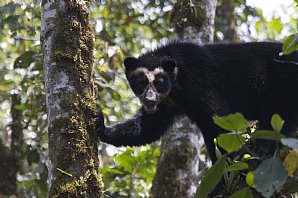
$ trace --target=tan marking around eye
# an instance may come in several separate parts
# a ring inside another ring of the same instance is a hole
[[[156,75],[160,73],[164,73],[164,69],[160,67],[156,68],[155,68],[153,72],[154,74],[155,75]]]
[[[146,75],[150,84],[151,83],[154,81],[155,77],[154,73],[151,71],[149,71]]]
[[[148,69],[143,67],[140,67],[130,73],[129,76],[130,77],[134,75],[138,75],[142,73],[146,75],[147,72],[148,74]]]
[[[162,73],[165,71],[161,68],[159,67],[157,68],[156,68],[152,71],[148,71],[148,73],[146,75],[150,83],[153,83],[154,79],[155,81],[155,76],[160,73]]]
[[[149,83],[153,83],[154,79],[155,81],[155,76],[160,73],[164,73],[164,72],[163,68],[159,67],[154,69],[153,71],[149,71],[147,68],[143,67],[140,67],[138,68],[129,75],[144,73],[148,79]]]
[[[141,67],[137,68],[134,72],[135,73],[144,73],[145,74],[149,72],[149,70],[148,69],[143,67]]]

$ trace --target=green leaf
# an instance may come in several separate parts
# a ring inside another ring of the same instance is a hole
[[[284,168],[282,164],[282,162],[280,158],[269,158],[271,159],[264,160],[254,172],[254,182],[256,186],[256,190],[261,193],[264,197],[270,197],[276,192],[280,192],[287,179],[287,172]]]
[[[257,139],[275,140],[280,140],[281,138],[285,138],[286,136],[282,134],[275,131],[267,130],[257,130],[251,134],[252,138]]]
[[[282,51],[283,55],[288,55],[292,53],[298,49],[298,35],[297,33],[292,35],[291,35],[285,39],[283,44]]]
[[[225,171],[229,172],[230,171],[236,171],[248,169],[248,164],[244,162],[237,162],[231,165],[226,167],[225,170]]]
[[[251,155],[246,153],[246,155],[245,153],[242,157],[242,160],[246,161],[250,159],[251,159]]]
[[[26,51],[17,58],[14,63],[14,68],[28,68],[32,62],[36,61],[35,60],[34,56],[36,55],[36,52],[32,51]]]
[[[109,9],[107,8],[106,7],[103,11],[103,17],[106,19],[108,19],[109,15]]]
[[[29,109],[29,105],[27,104],[21,104],[19,105],[15,105],[15,109],[22,111]]]
[[[278,114],[274,114],[271,119],[271,125],[274,131],[279,132],[280,132],[283,126],[284,122],[284,120],[282,120],[282,119]]]
[[[238,134],[234,133],[228,133],[226,134],[222,134],[219,136],[217,138],[218,145],[229,153],[233,152],[241,148],[241,147],[245,140],[245,138]]]
[[[243,189],[242,189],[234,193],[230,196],[227,198],[253,198],[253,196],[249,189],[250,188],[245,188]]]
[[[215,116],[213,118],[214,123],[220,127],[226,130],[231,131],[239,131],[245,129],[247,124],[246,125],[246,120],[242,114],[240,113],[236,113],[234,114],[230,114],[226,116],[221,117]]]
[[[282,144],[289,147],[294,149],[298,149],[298,139],[296,138],[282,138],[281,141]]]
[[[222,154],[217,145],[215,145],[215,150],[216,158],[218,159],[222,158],[223,155]],[[215,144],[217,144],[216,142]]]
[[[35,65],[32,67],[32,71],[42,71],[43,69],[42,63],[41,63],[39,59],[35,61]]]
[[[106,170],[102,169],[105,171],[109,173],[110,174],[114,174],[118,175],[125,174],[123,171],[116,168],[114,168],[104,167],[107,168]]]
[[[226,160],[226,156],[224,156],[216,162],[211,168],[206,171],[197,190],[195,197],[196,198],[206,198],[208,194],[212,191],[222,178],[225,166]]]
[[[14,89],[15,83],[15,82],[8,80],[10,81],[1,81],[0,84],[0,91],[7,91],[12,89],[13,87]]]
[[[110,92],[111,96],[112,94],[112,98],[118,101],[122,100],[121,99],[121,96],[118,92],[113,89],[109,87],[107,87],[107,91]]]
[[[274,18],[267,22],[267,28],[271,30],[274,30],[274,32],[280,34],[280,33],[282,30],[284,26],[282,22],[281,21],[280,17],[276,17],[278,18]]]
[[[128,150],[121,154],[116,156],[115,159],[117,163],[117,164],[119,167],[123,167],[125,171],[130,172],[128,173],[132,173],[134,169],[134,168],[137,163],[136,157],[132,155],[133,150],[132,149],[128,149]]]
[[[256,188],[255,187],[254,180],[254,176],[252,171],[251,171],[247,173],[246,178],[246,182],[248,186]]]

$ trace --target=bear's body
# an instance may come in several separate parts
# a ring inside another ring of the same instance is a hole
[[[216,159],[214,149],[213,139],[225,131],[214,125],[212,115],[222,116],[237,112],[241,112],[248,120],[258,120],[262,129],[270,129],[270,118],[275,113],[279,114],[285,121],[282,133],[294,134],[298,125],[298,53],[296,52],[288,56],[279,56],[282,45],[277,43],[256,43],[201,45],[190,43],[171,43],[151,52],[143,55],[133,61],[125,61],[126,74],[132,88],[136,82],[130,79],[133,71],[141,67],[153,71],[157,67],[162,68],[165,60],[173,60],[176,65],[174,70],[165,70],[164,75],[170,76],[170,90],[165,98],[157,104],[157,108],[150,113],[142,108],[133,119],[111,127],[106,127],[104,133],[99,134],[102,141],[118,146],[123,145],[143,145],[159,139],[166,130],[176,116],[184,114],[197,124],[201,130],[210,156],[214,163]],[[97,125],[101,124],[102,120],[98,119]]]

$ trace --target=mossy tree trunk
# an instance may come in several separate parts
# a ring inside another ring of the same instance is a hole
[[[42,18],[41,37],[43,57],[43,65],[45,72],[45,77],[46,97],[48,121],[49,145],[49,162],[48,166],[49,170],[49,197],[102,197],[103,185],[98,170],[99,163],[97,145],[97,139],[94,129],[94,118],[95,102],[93,76],[92,67],[93,59],[94,36],[89,23],[89,12],[88,8],[90,1],[82,0],[61,0],[57,1],[49,0],[42,0]]]
[[[185,197],[189,198],[194,197],[198,185],[199,177],[199,172],[202,166],[199,154],[200,147],[203,142],[200,131],[197,127],[193,126],[187,118],[183,118],[182,120],[176,122],[175,126],[162,139],[161,153],[157,167],[157,171],[154,178],[152,190],[153,196],[157,198],[161,197],[166,198],[181,197]],[[187,40],[199,43],[210,43],[213,41],[214,23],[215,12],[217,0],[178,0],[173,9],[170,20],[173,26],[175,27],[176,37],[181,40]]]

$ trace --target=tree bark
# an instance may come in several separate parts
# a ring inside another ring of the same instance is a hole
[[[239,41],[239,38],[236,27],[236,22],[234,14],[235,6],[235,1],[231,0],[220,0],[216,11],[216,15],[215,26],[218,31],[221,32],[223,37],[219,42],[224,42],[226,43],[231,42],[235,42]]]
[[[10,149],[3,144],[0,139],[0,160],[1,158],[0,165],[0,196],[4,195],[8,196],[17,195],[17,172],[22,169],[22,159],[24,155],[23,136],[22,115],[22,111],[16,109],[15,107],[21,104],[21,99],[19,94],[11,94],[11,115],[12,121],[10,126],[11,130],[11,142]]]
[[[162,139],[161,149],[156,172],[153,182],[152,191],[153,197],[162,197],[166,198],[171,197],[184,197],[189,198],[194,197],[198,185],[199,177],[199,166],[203,165],[200,164],[199,151],[202,144],[198,128],[193,125],[191,125],[189,120],[185,116],[180,120],[176,120],[175,124],[165,135]]]
[[[210,43],[213,41],[214,27],[215,9],[216,11],[217,0],[178,0],[174,6],[170,18],[170,20],[175,29],[175,32],[180,40],[188,40],[199,43]]]
[[[99,163],[97,145],[97,139],[94,128],[94,122],[95,98],[92,67],[93,59],[94,36],[89,23],[89,14],[88,5],[91,1],[79,0],[66,0],[52,1],[42,0],[42,18],[41,37],[43,57],[43,65],[45,72],[45,77],[46,97],[48,121],[49,145],[49,162],[48,166],[49,172],[48,178],[49,182],[49,197],[102,197],[103,193],[103,184],[98,169]]]
[[[170,197],[185,197],[189,198],[194,197],[197,189],[199,179],[199,172],[205,164],[200,159],[200,147],[203,143],[201,134],[198,128],[192,125],[186,117],[181,120],[176,122],[175,126],[162,138],[161,154],[158,163],[156,172],[153,183],[152,191],[153,197],[161,197],[165,198]],[[211,43],[213,40],[215,11],[217,2],[217,0],[178,0],[174,7],[170,18],[171,22],[175,28],[176,36],[179,40],[186,40],[198,43]]]
[[[16,163],[14,167],[15,169],[15,177],[18,170],[22,170],[23,168],[22,162],[25,150],[24,145],[24,139],[22,122],[23,120],[23,115],[21,110],[16,109],[16,106],[21,104],[21,98],[20,94],[12,94],[11,97],[11,115],[12,119],[11,128],[11,153],[13,157],[16,161]]]
[[[16,159],[11,154],[9,150],[6,146],[4,146],[0,138],[0,160],[1,158],[0,167],[0,197],[4,196],[9,196],[16,195],[17,188],[16,183],[16,172],[15,168],[16,164]]]

